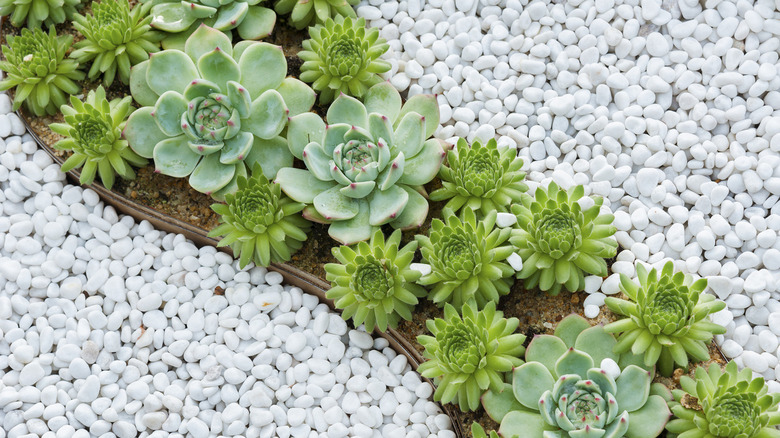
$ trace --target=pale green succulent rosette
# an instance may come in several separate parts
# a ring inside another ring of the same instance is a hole
[[[355,18],[356,16],[353,6],[358,4],[360,0],[276,0],[274,7],[277,14],[284,15],[289,14],[289,21],[292,26],[299,30],[303,29],[315,23],[323,23],[329,18],[334,18],[340,16]]]
[[[69,56],[82,64],[92,61],[92,65],[88,73],[90,80],[103,74],[103,82],[107,87],[112,83],[117,75],[122,83],[129,84],[131,67],[149,58],[149,54],[159,51],[159,42],[164,34],[152,31],[149,25],[152,19],[148,5],[139,4],[131,10],[127,0],[104,0],[100,2],[92,2],[91,14],[85,15],[76,14],[73,19],[73,25],[85,38],[75,44],[75,50]]]
[[[625,275],[621,274],[621,289],[631,301],[608,296],[605,302],[612,312],[628,317],[606,325],[605,330],[612,333],[621,333],[615,350],[619,353],[630,350],[635,354],[643,354],[645,363],[649,366],[657,363],[660,374],[670,377],[676,365],[687,368],[689,356],[698,361],[709,360],[709,354],[706,344],[710,342],[715,334],[725,334],[726,328],[707,320],[707,316],[725,308],[726,304],[703,292],[707,285],[707,279],[695,280],[681,272],[675,273],[672,261],[666,263],[660,273],[653,268],[649,273],[642,264],[637,264],[638,285]]]
[[[529,189],[523,181],[525,173],[520,170],[523,164],[522,158],[517,157],[515,149],[509,148],[498,149],[496,139],[491,139],[485,145],[475,140],[470,147],[465,139],[460,138],[455,148],[448,152],[446,164],[442,167],[439,174],[443,187],[432,192],[430,198],[435,201],[447,201],[445,207],[455,212],[467,208],[478,211],[480,216],[485,216],[492,211],[507,212],[511,204],[520,202],[522,194]]]
[[[631,356],[618,356],[612,351],[616,342],[613,336],[605,332],[602,326],[590,327],[586,319],[572,314],[560,322],[554,335],[536,336],[527,348],[524,363],[513,370],[511,383],[503,385],[499,390],[491,389],[482,398],[483,406],[492,419],[500,423],[499,435],[504,438],[654,438],[661,433],[670,416],[667,401],[671,396],[663,385],[651,383],[654,373],[633,364],[638,358]],[[600,366],[606,360],[614,362],[612,367],[620,370],[616,376],[614,369],[609,372]]]
[[[710,364],[709,368],[697,367],[694,379],[684,375],[680,379],[681,389],[673,390],[674,399],[668,403],[676,418],[669,422],[666,427],[670,438],[780,438],[780,432],[777,428],[780,423],[780,412],[778,408],[780,393],[768,393],[768,387],[762,377],[753,377],[752,371],[748,368],[738,371],[736,362],[731,361],[723,371],[717,363]],[[699,409],[687,408],[694,397]]]
[[[505,260],[514,252],[513,246],[507,243],[512,231],[508,228],[495,228],[497,213],[494,211],[481,220],[477,221],[473,210],[467,209],[462,220],[453,213],[445,210],[445,222],[437,218],[432,220],[430,236],[419,235],[415,236],[420,245],[423,260],[431,266],[431,272],[420,279],[419,283],[427,286],[434,285],[428,298],[441,307],[447,302],[459,308],[472,299],[481,309],[491,302],[498,302],[500,297],[507,294],[511,288],[513,269]]]
[[[296,201],[308,204],[303,216],[310,220],[331,224],[328,231],[330,236],[346,246],[369,238],[377,228],[386,224],[402,229],[419,227],[427,217],[428,205],[422,185],[432,180],[438,172],[444,156],[444,143],[437,139],[428,139],[439,124],[438,106],[433,95],[416,95],[402,106],[400,94],[387,81],[371,87],[367,92],[363,103],[357,99],[341,94],[327,111],[328,126],[314,112],[291,117],[287,137],[292,154],[305,162],[306,170],[289,167],[280,170],[276,179],[286,194]]]
[[[523,261],[523,266],[516,276],[524,280],[527,288],[538,287],[551,295],[557,295],[564,286],[571,292],[584,290],[584,274],[607,276],[606,259],[616,256],[617,242],[613,236],[617,229],[612,224],[614,218],[613,214],[599,214],[604,198],[594,197],[592,206],[583,210],[578,202],[584,195],[584,186],[575,186],[567,191],[561,189],[552,181],[546,189],[539,187],[533,198],[527,194],[522,195],[521,203],[512,206],[512,211],[517,217],[518,221],[511,240]]]
[[[330,103],[338,93],[342,93],[358,98],[362,98],[368,88],[382,81],[378,74],[388,72],[391,67],[390,63],[379,58],[389,47],[385,40],[379,37],[378,28],[365,29],[365,19],[355,20],[338,16],[335,20],[329,18],[324,24],[309,28],[310,39],[303,41],[303,50],[297,54],[304,62],[301,67],[300,79],[308,83],[319,93],[319,102]]]
[[[279,136],[287,124],[288,116],[308,111],[314,103],[315,93],[306,84],[293,78],[285,78],[287,70],[286,60],[280,47],[265,43],[245,41],[233,46],[223,33],[204,25],[188,39],[185,52],[165,49],[132,69],[130,86],[134,99],[143,106],[131,116],[124,131],[131,148],[141,156],[154,159],[156,171],[175,177],[189,177],[189,183],[196,190],[222,200],[226,194],[236,192],[238,178],[247,176],[249,170],[259,163],[266,178],[273,179],[280,168],[293,165],[293,157],[284,138]]]
[[[0,0],[0,16],[9,16],[11,24],[16,27],[20,27],[26,24],[28,28],[33,29],[47,27],[62,23],[71,18],[81,6],[81,0]]]
[[[454,402],[464,412],[478,409],[481,395],[488,389],[496,391],[503,387],[503,374],[523,363],[520,358],[526,350],[523,346],[525,335],[514,333],[519,324],[518,318],[504,318],[502,312],[496,310],[495,302],[491,302],[483,309],[479,311],[473,301],[462,307],[461,314],[452,305],[446,304],[444,310],[444,317],[426,321],[427,328],[433,336],[421,335],[416,338],[425,349],[423,355],[428,360],[419,365],[418,372],[424,377],[433,378],[436,386],[433,399],[445,403]]]
[[[130,96],[109,102],[106,98],[105,90],[101,86],[90,92],[84,102],[72,95],[70,99],[72,106],[64,105],[60,108],[64,116],[64,123],[55,123],[48,125],[52,131],[66,137],[52,145],[53,149],[73,151],[72,155],[62,164],[62,171],[66,172],[83,166],[80,175],[80,184],[91,184],[97,173],[105,187],[110,190],[115,182],[115,173],[126,179],[134,179],[135,173],[131,166],[141,167],[147,164],[147,160],[139,156],[128,147],[127,141],[122,139],[121,133],[126,123],[127,117],[133,110]]]
[[[390,327],[395,328],[401,319],[411,320],[414,307],[418,302],[418,298],[426,294],[425,289],[414,283],[422,275],[409,267],[414,257],[417,243],[413,241],[399,249],[402,231],[396,230],[386,241],[381,229],[377,229],[372,236],[370,242],[360,242],[352,248],[345,246],[332,248],[332,253],[339,262],[325,264],[326,278],[333,285],[326,293],[326,298],[334,300],[336,308],[343,309],[342,316],[345,320],[352,319],[355,327],[364,324],[367,331],[371,332],[375,327],[384,332]]]

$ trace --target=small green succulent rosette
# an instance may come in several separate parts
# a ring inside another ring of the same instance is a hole
[[[214,204],[210,207],[220,215],[220,224],[209,233],[209,237],[223,236],[217,247],[230,246],[242,269],[252,262],[257,266],[268,267],[272,262],[278,263],[290,260],[292,254],[299,250],[306,239],[311,224],[300,216],[300,212],[305,205],[292,201],[282,194],[279,186],[268,181],[257,165],[251,178],[240,176],[237,181],[238,190],[233,194],[226,194],[226,204]]]
[[[4,61],[0,61],[0,69],[7,75],[0,83],[0,92],[15,87],[13,109],[18,110],[23,102],[28,110],[39,117],[56,113],[61,106],[67,103],[66,96],[81,94],[81,87],[75,82],[84,79],[85,75],[79,68],[79,64],[75,60],[65,59],[65,55],[73,40],[73,36],[67,35],[57,36],[54,27],[50,27],[48,34],[40,29],[22,29],[20,35],[7,35],[7,45],[2,47]]]
[[[331,252],[340,263],[329,263],[325,265],[326,279],[331,282],[332,288],[326,292],[326,298],[334,300],[336,308],[343,309],[342,316],[345,320],[352,319],[355,327],[364,324],[367,331],[371,332],[375,327],[384,332],[390,327],[395,328],[401,319],[411,320],[414,307],[418,302],[418,298],[425,296],[426,290],[414,282],[420,278],[420,273],[409,268],[418,244],[413,241],[399,249],[402,231],[396,230],[386,241],[381,229],[377,229],[372,236],[370,242],[360,242],[352,248],[348,246],[334,247]]]
[[[519,218],[511,239],[524,263],[522,268],[516,276],[524,280],[527,288],[537,287],[551,295],[557,295],[563,287],[572,292],[583,290],[585,274],[607,276],[606,259],[616,256],[617,242],[613,236],[617,229],[612,224],[614,218],[613,214],[599,214],[604,198],[594,196],[592,205],[584,210],[578,201],[584,197],[584,186],[573,186],[567,191],[561,189],[552,181],[546,189],[538,187],[534,197],[524,193],[520,204],[512,205],[512,212]]]
[[[511,233],[511,228],[495,228],[497,214],[494,210],[481,220],[477,221],[473,210],[466,209],[462,220],[453,213],[445,210],[445,222],[437,218],[432,220],[430,236],[419,235],[415,236],[420,245],[423,260],[431,266],[431,272],[419,279],[420,285],[433,286],[428,299],[442,307],[446,302],[458,307],[473,299],[481,309],[491,302],[498,302],[500,297],[508,293],[512,283],[513,268],[505,261],[514,251],[513,246],[507,243]]]
[[[26,24],[28,28],[33,29],[45,27],[51,27],[69,20],[76,12],[77,8],[81,7],[81,0],[0,0],[0,16],[8,16],[12,25],[16,27],[21,27]]]
[[[64,105],[60,108],[64,116],[64,123],[53,123],[48,126],[52,131],[66,137],[51,145],[54,149],[72,151],[72,155],[62,164],[62,171],[66,172],[83,166],[80,175],[80,184],[92,184],[97,173],[105,187],[110,190],[114,183],[116,174],[125,179],[134,179],[135,173],[131,166],[141,167],[147,164],[147,160],[139,156],[128,147],[127,141],[122,139],[121,134],[128,116],[133,110],[130,96],[108,102],[105,91],[101,85],[96,90],[90,91],[84,103],[72,95],[70,99],[72,106]]]
[[[709,354],[706,344],[710,342],[715,334],[725,334],[726,328],[709,321],[707,316],[725,308],[726,304],[712,295],[703,293],[707,285],[707,279],[695,280],[681,272],[674,272],[674,264],[669,260],[660,272],[653,269],[648,272],[642,264],[637,264],[638,285],[625,275],[621,274],[620,288],[630,301],[608,296],[606,303],[611,312],[628,317],[606,325],[605,329],[612,333],[621,333],[615,350],[620,353],[630,350],[635,354],[643,354],[645,363],[649,366],[657,363],[660,374],[670,377],[676,365],[687,368],[689,356],[698,361],[709,360]]]
[[[389,47],[385,40],[379,37],[379,32],[377,28],[366,29],[364,18],[356,20],[339,16],[334,20],[329,18],[323,25],[318,25],[309,28],[310,38],[302,43],[304,49],[297,54],[304,62],[301,67],[300,79],[308,83],[319,93],[319,102],[330,103],[338,94],[342,93],[358,98],[362,98],[368,88],[382,81],[379,74],[389,71],[391,67],[390,63],[379,58]]]
[[[780,438],[780,432],[777,428],[780,423],[780,412],[778,408],[780,393],[768,393],[768,387],[762,377],[754,377],[752,371],[748,368],[738,371],[736,362],[731,361],[723,371],[717,363],[710,364],[709,368],[697,367],[694,379],[684,375],[680,379],[681,389],[673,390],[674,400],[670,401],[669,405],[676,418],[669,422],[666,427],[670,438]],[[689,408],[692,400],[699,409]]]
[[[421,335],[416,338],[425,349],[423,355],[428,360],[419,365],[418,372],[424,377],[433,378],[436,386],[433,399],[445,403],[454,402],[464,412],[478,409],[481,395],[488,389],[499,390],[503,385],[503,375],[522,363],[521,357],[525,351],[523,344],[526,336],[514,333],[519,324],[518,318],[503,318],[503,312],[496,310],[495,302],[491,302],[480,311],[473,301],[462,306],[461,315],[452,305],[446,304],[444,310],[444,317],[426,321],[427,328],[433,336]]]
[[[86,15],[76,14],[73,19],[73,25],[85,38],[75,44],[75,50],[69,56],[83,65],[91,61],[92,65],[88,73],[90,80],[103,74],[103,83],[107,86],[111,85],[117,75],[123,84],[129,84],[131,67],[149,58],[149,54],[159,51],[159,42],[164,34],[152,31],[149,25],[152,19],[148,5],[137,4],[131,11],[129,3],[125,0],[104,0],[100,2],[92,2],[91,13]]]
[[[163,48],[183,50],[185,40],[203,24],[225,33],[228,37],[232,38],[234,29],[242,40],[258,40],[271,34],[276,22],[276,15],[273,10],[260,5],[261,0],[141,0],[141,2],[151,6],[151,26],[156,29],[171,34],[163,40]]]
[[[491,430],[488,434],[481,425],[475,422],[476,423],[472,423],[471,429],[472,437],[475,438],[499,438],[499,435],[495,431]]]
[[[571,315],[560,322],[553,335],[537,335],[526,349],[525,363],[513,369],[511,382],[486,392],[481,401],[489,416],[500,424],[499,435],[504,438],[655,438],[662,432],[670,416],[667,401],[671,395],[663,385],[651,383],[654,373],[636,365],[638,358],[630,355],[619,356],[612,351],[616,340],[600,326],[591,327],[585,319],[577,315]]]
[[[123,133],[131,148],[141,156],[154,159],[156,171],[174,177],[189,177],[189,183],[197,191],[208,194],[219,200],[236,191],[238,177],[247,177],[248,170],[259,164],[266,178],[273,179],[280,168],[293,165],[293,157],[284,138],[280,136],[290,116],[308,111],[314,103],[315,93],[306,84],[293,78],[285,78],[288,65],[280,47],[261,42],[243,41],[234,47],[223,33],[203,25],[187,41],[185,51],[167,50],[154,54],[150,59],[132,67],[130,87],[134,98],[143,107],[132,114]]]
[[[476,140],[469,146],[465,139],[460,138],[455,148],[448,152],[446,164],[442,167],[439,174],[443,187],[432,192],[430,198],[435,201],[447,201],[445,207],[456,212],[466,208],[478,211],[480,216],[487,216],[491,211],[508,212],[510,205],[521,201],[522,194],[529,189],[523,181],[525,173],[520,170],[523,164],[522,158],[517,157],[516,150],[511,148],[498,149],[496,139],[491,139],[484,145]]]
[[[378,227],[389,224],[395,228],[406,229],[421,226],[427,215],[428,205],[423,186],[436,176],[444,156],[444,143],[437,139],[428,139],[439,124],[438,106],[433,95],[416,95],[402,106],[400,94],[386,81],[369,88],[363,102],[343,94],[336,99],[327,112],[328,126],[313,112],[291,117],[287,135],[290,149],[295,157],[303,160],[307,169],[287,167],[280,170],[276,179],[286,194],[296,201],[308,204],[303,216],[310,220],[330,224],[328,232],[331,237],[345,245],[369,239]]]
[[[323,23],[329,18],[334,18],[340,16],[355,18],[356,16],[353,6],[358,4],[360,0],[276,0],[274,7],[277,14],[284,15],[289,14],[288,20],[292,26],[299,30],[303,29],[316,23]]]

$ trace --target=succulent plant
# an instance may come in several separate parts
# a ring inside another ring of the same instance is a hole
[[[288,116],[308,111],[314,103],[315,94],[307,85],[293,78],[284,79],[288,68],[280,47],[264,43],[246,41],[232,46],[227,36],[216,30],[203,25],[187,40],[186,51],[167,50],[154,54],[150,59],[135,66],[131,73],[131,91],[136,101],[145,106],[134,112],[123,133],[132,148],[141,156],[154,159],[156,171],[175,177],[189,177],[189,183],[195,190],[209,194],[220,200],[237,189],[237,180],[256,164],[260,164],[266,177],[273,178],[279,168],[292,165],[293,160],[285,139],[279,136],[287,124]]]
[[[179,37],[173,35],[163,41],[164,48],[181,48],[180,44],[202,24],[206,25],[223,32],[232,39],[232,29],[236,30],[242,40],[256,40],[270,35],[275,25],[276,15],[273,10],[260,6],[261,0],[140,0],[144,3],[151,5],[152,27],[165,32],[182,35]]]
[[[336,308],[343,309],[343,319],[353,319],[355,327],[364,323],[367,331],[372,331],[375,327],[384,332],[389,327],[395,328],[400,319],[411,320],[414,307],[418,302],[418,297],[424,296],[426,292],[422,287],[413,283],[422,275],[409,267],[418,244],[413,241],[399,249],[401,233],[398,229],[386,241],[381,229],[377,229],[372,236],[370,242],[360,242],[353,248],[346,246],[332,248],[333,255],[340,263],[329,263],[325,265],[326,278],[333,285],[326,294],[327,298],[334,300]]]
[[[584,289],[584,274],[607,276],[607,267],[605,259],[616,256],[617,243],[613,236],[617,229],[612,224],[614,216],[610,214],[600,214],[603,198],[595,196],[593,205],[583,210],[578,201],[584,196],[584,187],[580,185],[565,191],[561,189],[552,181],[546,190],[540,186],[536,191],[534,198],[524,192],[520,204],[512,205],[512,211],[519,219],[511,239],[523,261],[523,267],[518,273],[518,278],[525,279],[525,287],[532,288],[537,286],[551,295],[557,295],[563,287],[573,292]]]
[[[100,2],[92,2],[91,13],[87,15],[75,14],[73,18],[73,26],[86,38],[74,44],[75,49],[69,56],[82,64],[93,61],[87,76],[91,79],[103,73],[103,83],[107,86],[112,84],[117,74],[122,82],[128,84],[131,66],[139,63],[149,58],[149,53],[157,52],[162,34],[150,30],[151,18],[148,5],[138,5],[131,10],[127,0],[105,0]]]
[[[290,14],[289,20],[291,25],[300,30],[309,26],[313,23],[324,23],[328,18],[332,18],[340,16],[355,18],[356,16],[353,6],[358,4],[360,0],[276,0],[274,7],[276,13],[281,15]]]
[[[234,194],[226,194],[226,204],[214,204],[210,207],[220,215],[220,224],[209,233],[209,237],[225,236],[216,246],[230,246],[242,269],[252,262],[257,266],[267,267],[273,262],[278,263],[290,260],[292,254],[300,249],[311,224],[300,216],[300,212],[305,206],[292,200],[282,194],[279,186],[269,182],[257,164],[250,179],[240,175],[237,180],[238,189]]]
[[[443,187],[431,193],[430,198],[435,201],[449,200],[444,207],[457,212],[464,207],[478,211],[482,217],[492,211],[507,212],[510,205],[520,201],[522,193],[528,190],[527,185],[522,182],[526,174],[520,170],[523,163],[522,159],[517,157],[515,149],[509,148],[498,149],[496,139],[490,139],[485,146],[476,139],[470,147],[464,139],[459,139],[455,148],[447,153],[447,162],[441,169],[439,174]]]
[[[780,438],[780,431],[776,426],[780,424],[780,413],[778,409],[780,394],[776,393],[769,394],[767,385],[762,377],[753,378],[752,370],[746,368],[738,372],[736,362],[731,361],[722,371],[718,364],[710,364],[709,369],[698,367],[695,373],[696,380],[684,375],[680,379],[681,389],[672,391],[675,399],[668,404],[676,417],[666,425],[671,437],[722,438]]]
[[[81,87],[74,82],[84,78],[84,73],[78,70],[79,65],[75,60],[63,59],[74,38],[69,35],[57,36],[53,26],[47,33],[40,29],[22,29],[19,36],[7,35],[7,45],[2,48],[4,61],[0,61],[0,70],[5,72],[6,78],[0,82],[0,92],[16,86],[13,107],[16,111],[24,101],[27,109],[37,116],[41,116],[55,114],[59,108],[67,103],[66,96],[81,93]]]
[[[147,160],[139,156],[129,148],[127,142],[120,137],[128,115],[133,111],[131,104],[132,98],[128,96],[122,99],[115,99],[110,102],[106,99],[105,89],[101,86],[89,93],[85,101],[81,101],[74,96],[70,98],[71,106],[63,105],[61,109],[64,116],[64,123],[53,123],[48,126],[52,131],[66,137],[52,145],[54,149],[73,151],[72,155],[62,164],[62,171],[66,172],[83,166],[80,176],[80,184],[91,184],[98,173],[104,186],[110,190],[117,174],[126,179],[134,179],[135,173],[130,165],[140,167],[147,164]]]
[[[382,81],[378,74],[387,72],[391,67],[390,63],[378,58],[387,51],[389,46],[384,39],[379,37],[379,32],[377,28],[366,29],[364,18],[356,20],[339,16],[334,20],[329,18],[323,25],[318,25],[309,28],[310,39],[303,41],[303,50],[297,54],[304,62],[301,67],[300,79],[311,84],[318,93],[321,103],[330,103],[338,93],[342,93],[359,98],[363,97],[368,88]]]
[[[427,360],[419,366],[418,371],[423,377],[433,378],[436,385],[434,400],[446,403],[452,402],[457,403],[462,411],[472,411],[478,409],[481,395],[489,388],[497,390],[503,386],[503,374],[522,363],[520,358],[526,349],[522,346],[526,336],[513,333],[520,323],[517,318],[503,318],[503,312],[497,311],[495,302],[491,302],[482,310],[478,310],[473,300],[462,307],[462,317],[452,305],[446,304],[444,308],[444,319],[438,318],[426,321],[427,328],[434,336],[421,335],[416,338],[425,349],[424,356]]]
[[[718,300],[712,295],[702,293],[708,284],[706,278],[695,281],[681,272],[675,273],[673,263],[669,260],[659,273],[653,268],[649,273],[642,264],[637,264],[638,285],[625,275],[621,275],[621,289],[631,301],[610,297],[605,300],[610,311],[628,317],[609,324],[604,329],[612,333],[621,333],[616,348],[618,353],[630,350],[635,354],[644,354],[645,364],[649,366],[657,363],[661,374],[670,377],[676,364],[684,368],[688,366],[688,356],[700,361],[708,360],[709,356],[706,344],[710,342],[715,334],[725,334],[726,328],[707,320],[707,315],[725,309],[725,303]]]
[[[511,277],[514,271],[505,260],[514,252],[514,248],[507,242],[511,233],[511,228],[495,228],[497,213],[493,211],[480,221],[476,220],[474,211],[466,209],[462,220],[450,212],[445,218],[446,223],[437,218],[432,220],[430,236],[416,235],[424,261],[431,265],[431,272],[420,279],[418,283],[425,285],[435,285],[429,296],[432,301],[440,306],[448,302],[459,307],[473,298],[481,309],[490,302],[498,302],[500,296],[508,294],[512,282]]]
[[[418,227],[427,216],[428,206],[422,185],[432,180],[438,171],[444,156],[443,142],[436,139],[427,140],[439,124],[438,106],[433,95],[417,95],[407,101],[402,108],[400,94],[387,81],[370,87],[365,96],[364,103],[343,94],[336,99],[327,112],[328,126],[314,112],[291,117],[287,137],[292,155],[304,161],[307,170],[288,167],[280,170],[276,180],[291,199],[308,204],[303,216],[316,222],[330,223],[329,235],[346,246],[369,238],[377,227],[388,223],[394,227],[404,229]]]
[[[476,422],[472,424],[471,430],[473,438],[499,438],[499,435],[495,431],[491,430],[488,435],[482,427],[481,425]]]
[[[591,327],[581,316],[571,315],[560,322],[554,335],[541,335],[534,338],[526,350],[525,363],[513,370],[511,383],[498,390],[492,389],[483,396],[483,406],[492,419],[500,423],[499,434],[505,438],[519,437],[524,438],[655,438],[661,433],[670,416],[665,397],[669,395],[665,387],[651,384],[654,373],[629,363],[636,358],[624,358],[612,353],[616,340],[600,326]]]
[[[13,26],[20,27],[26,24],[31,29],[41,28],[42,26],[51,27],[56,24],[64,23],[66,19],[71,19],[77,8],[81,7],[81,0],[0,0],[0,16],[10,16],[10,21]]]

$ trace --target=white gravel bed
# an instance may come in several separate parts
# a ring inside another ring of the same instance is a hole
[[[282,275],[259,268],[241,271],[231,257],[210,247],[198,248],[181,235],[167,234],[104,206],[94,191],[68,185],[58,167],[36,144],[11,109],[7,95],[0,94],[0,201],[0,438],[167,437],[366,437],[454,437],[449,419],[431,399],[433,390],[385,340],[348,327],[345,321],[314,296],[282,284]],[[216,287],[224,288],[224,295],[213,294]]]
[[[635,262],[661,265],[665,259],[675,260],[678,269],[708,278],[712,292],[729,305],[712,319],[729,330],[716,338],[726,356],[766,377],[773,391],[779,391],[778,338],[780,331],[780,135],[780,1],[660,0],[410,0],[398,1],[364,0],[356,10],[389,41],[391,52],[386,56],[393,66],[387,77],[396,88],[409,94],[437,93],[444,126],[435,134],[441,138],[497,138],[499,145],[517,148],[524,159],[531,190],[553,179],[563,187],[584,183],[586,192],[607,197],[614,212],[621,250],[609,279],[589,278],[584,313],[595,318],[606,295],[618,293],[618,272],[635,277]]]

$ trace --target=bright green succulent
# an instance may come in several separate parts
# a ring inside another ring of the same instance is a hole
[[[288,167],[279,171],[276,181],[290,198],[308,205],[303,216],[314,221],[331,224],[328,231],[331,237],[346,245],[369,239],[376,228],[388,223],[395,228],[406,229],[420,226],[427,216],[428,206],[422,186],[433,179],[438,171],[444,156],[443,141],[429,138],[439,124],[438,103],[433,95],[417,95],[407,101],[402,108],[400,94],[386,81],[369,88],[363,102],[343,94],[336,99],[327,112],[328,126],[314,112],[291,117],[287,137],[292,155],[304,161],[307,170]]]
[[[293,253],[300,249],[311,224],[300,216],[300,212],[305,205],[293,201],[282,194],[279,186],[269,182],[257,164],[250,179],[240,175],[237,180],[238,189],[234,194],[226,194],[226,204],[214,204],[210,207],[220,215],[220,225],[209,233],[209,237],[225,236],[216,246],[230,246],[242,269],[252,262],[257,266],[267,267],[271,264],[288,261]]]
[[[82,64],[93,61],[87,76],[92,79],[103,73],[103,83],[107,86],[112,84],[117,74],[124,85],[129,82],[131,66],[139,63],[149,58],[149,54],[159,51],[159,44],[162,34],[151,31],[150,23],[153,18],[148,14],[149,6],[139,5],[131,10],[127,0],[106,0],[99,2],[92,2],[91,14],[85,15],[75,14],[73,20],[73,26],[86,38],[74,44],[75,50],[69,56]]]
[[[440,306],[447,302],[459,307],[471,299],[481,308],[492,302],[498,302],[500,296],[508,294],[512,282],[511,277],[514,271],[505,260],[514,252],[514,248],[507,242],[511,233],[510,228],[494,228],[497,214],[494,210],[481,220],[477,221],[473,210],[466,210],[462,220],[450,212],[445,218],[446,223],[437,218],[432,220],[430,236],[416,235],[424,261],[431,266],[431,272],[420,279],[419,283],[423,285],[434,285],[429,298]]]
[[[225,33],[228,37],[232,38],[232,30],[236,29],[241,40],[255,40],[263,38],[271,34],[276,23],[276,15],[273,10],[259,5],[263,0],[141,0],[144,4],[151,5],[152,27],[159,30],[173,34],[162,41],[165,49],[183,49],[184,42],[200,25],[204,24]]]
[[[66,172],[83,166],[80,176],[80,184],[91,184],[97,172],[105,188],[111,190],[117,174],[126,179],[134,179],[135,173],[130,165],[141,167],[147,164],[147,160],[139,156],[131,150],[121,136],[127,117],[133,110],[130,96],[109,102],[102,86],[89,92],[84,103],[72,95],[70,99],[72,106],[64,105],[60,108],[64,116],[64,123],[53,123],[48,126],[52,131],[66,137],[52,145],[53,149],[73,151],[73,153],[62,165],[62,171]]]
[[[491,430],[488,435],[482,427],[481,425],[476,422],[472,424],[471,430],[473,438],[499,438],[499,435],[495,431]]]
[[[447,164],[442,167],[439,174],[443,187],[432,192],[430,196],[431,200],[438,201],[449,200],[444,207],[457,212],[464,207],[479,211],[483,217],[492,211],[507,212],[510,205],[520,201],[522,193],[528,190],[528,186],[522,182],[526,174],[520,170],[524,161],[516,156],[516,150],[511,148],[498,149],[496,139],[491,139],[484,146],[476,139],[470,147],[462,137],[453,149],[447,153]]]
[[[457,403],[462,411],[473,411],[479,407],[481,395],[489,388],[499,390],[503,385],[503,374],[522,364],[521,357],[525,350],[523,346],[525,335],[513,333],[520,323],[517,318],[503,318],[503,312],[497,311],[495,302],[491,302],[480,311],[472,301],[462,307],[462,317],[452,305],[448,304],[444,306],[444,319],[426,320],[426,326],[433,336],[421,335],[416,338],[425,349],[424,356],[428,360],[419,365],[418,372],[424,377],[433,378],[436,385],[434,400],[446,403]]]
[[[384,39],[379,37],[379,32],[377,28],[366,29],[364,18],[356,20],[339,16],[334,20],[329,18],[324,24],[308,28],[311,39],[303,41],[303,50],[297,54],[304,62],[301,67],[300,79],[311,84],[319,94],[320,103],[330,103],[338,93],[342,93],[359,98],[363,97],[368,88],[382,81],[378,74],[388,72],[391,67],[390,63],[378,58],[387,51],[389,46]]]
[[[69,35],[57,36],[54,27],[50,27],[48,34],[39,28],[31,30],[24,28],[19,36],[7,35],[7,45],[2,47],[4,61],[0,61],[0,70],[6,73],[6,78],[0,82],[0,92],[16,86],[13,107],[16,111],[24,101],[27,109],[37,116],[41,116],[55,114],[61,106],[67,103],[66,96],[80,94],[82,88],[74,82],[84,79],[84,73],[78,70],[79,65],[75,60],[63,59],[74,38]]]
[[[512,206],[512,211],[518,218],[517,228],[513,232],[511,242],[516,246],[524,265],[518,273],[518,278],[525,279],[526,288],[538,287],[551,295],[557,295],[563,287],[573,292],[583,290],[585,273],[600,276],[607,276],[606,259],[616,256],[617,243],[613,236],[617,229],[612,224],[614,216],[610,214],[599,214],[604,198],[594,197],[592,206],[583,210],[578,201],[584,196],[584,187],[580,185],[565,191],[561,189],[552,181],[546,190],[540,186],[536,191],[535,198],[523,193],[521,203]]]
[[[355,18],[356,16],[353,6],[358,4],[360,0],[276,0],[274,8],[277,14],[283,15],[290,14],[289,20],[291,25],[300,30],[315,23],[324,23],[328,18],[332,18],[340,16]]]
[[[0,16],[10,16],[10,21],[13,26],[20,27],[26,24],[31,29],[41,28],[44,26],[48,27],[65,22],[66,19],[70,20],[76,12],[76,8],[81,7],[81,0],[0,0]]]
[[[780,394],[776,393],[769,394],[767,385],[762,377],[753,378],[752,370],[746,368],[738,372],[737,363],[732,361],[728,363],[724,372],[718,364],[710,364],[709,369],[698,367],[695,374],[696,380],[684,375],[680,379],[681,389],[672,391],[675,399],[668,404],[676,417],[665,426],[673,438],[779,438],[780,432],[776,426],[780,424],[780,413],[778,409]],[[696,408],[689,407],[692,403]]]
[[[642,264],[637,264],[638,285],[625,275],[621,275],[621,289],[631,301],[610,297],[605,300],[611,312],[628,317],[607,325],[605,329],[612,333],[622,333],[618,339],[617,352],[631,351],[635,354],[643,354],[647,366],[658,364],[661,375],[670,376],[676,364],[684,368],[688,366],[688,356],[702,362],[710,357],[705,343],[710,342],[715,334],[725,334],[726,328],[707,320],[707,315],[725,309],[725,303],[716,299],[713,295],[702,293],[708,284],[706,279],[693,280],[681,272],[675,273],[672,261],[666,263],[660,273],[653,268],[649,273]]]
[[[661,433],[670,416],[666,401],[668,390],[660,384],[651,385],[653,373],[633,364],[637,357],[620,357],[612,352],[616,340],[600,326],[590,327],[586,319],[573,314],[560,322],[554,335],[536,336],[528,346],[525,357],[526,362],[513,370],[511,383],[503,385],[499,390],[492,389],[483,396],[483,405],[487,413],[500,424],[499,434],[505,438],[655,438]]]
[[[186,51],[164,50],[134,67],[131,73],[131,91],[136,101],[145,106],[132,114],[123,133],[132,148],[141,156],[154,159],[156,171],[175,177],[189,177],[189,183],[195,190],[212,195],[216,199],[224,199],[224,195],[236,191],[238,177],[247,177],[247,170],[259,163],[266,178],[273,178],[279,168],[292,165],[293,161],[285,139],[279,135],[287,124],[288,116],[308,111],[314,103],[315,94],[306,84],[293,78],[285,78],[287,70],[286,60],[280,47],[264,43],[244,41],[234,47],[223,33],[203,25],[187,40]]]
[[[411,320],[414,307],[418,302],[418,297],[424,296],[426,292],[421,286],[414,284],[421,274],[409,268],[418,244],[413,241],[399,249],[401,233],[398,229],[386,241],[381,229],[377,229],[372,236],[370,242],[360,242],[353,249],[348,246],[334,247],[331,252],[340,263],[329,263],[325,265],[326,279],[331,282],[332,288],[326,292],[326,298],[334,300],[336,308],[343,309],[342,318],[353,319],[355,327],[364,324],[367,331],[372,331],[376,325],[383,333],[389,327],[395,328],[401,319]]]

